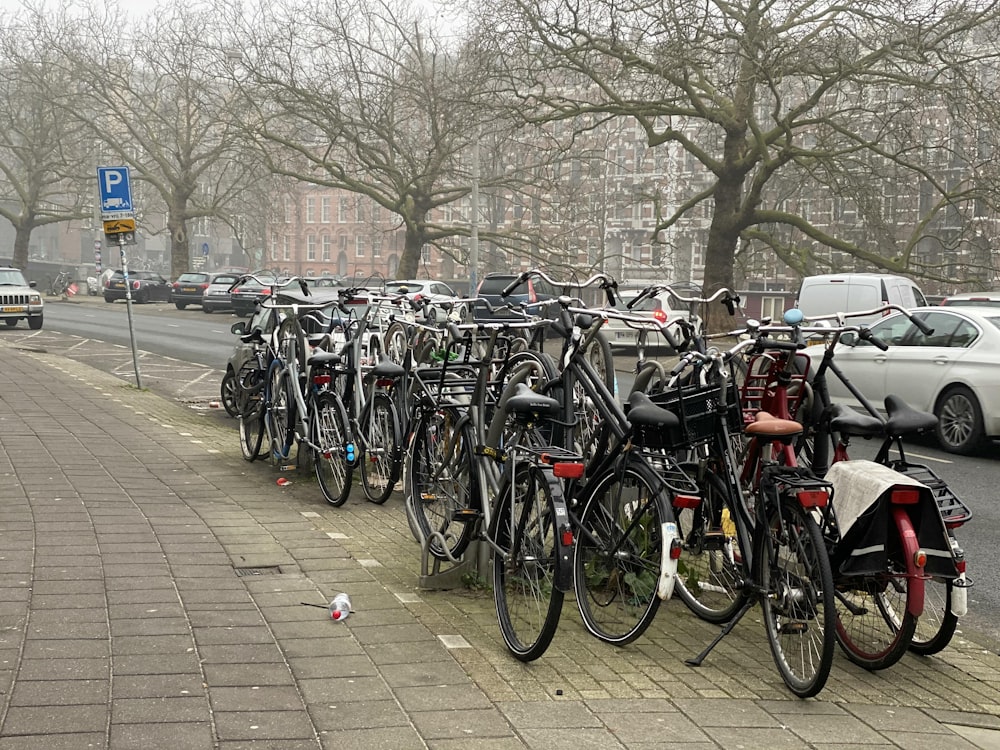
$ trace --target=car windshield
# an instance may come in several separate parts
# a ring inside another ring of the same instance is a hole
[[[212,282],[213,285],[217,285],[230,286],[237,281],[239,277],[235,275],[221,275],[215,277]]]
[[[178,279],[178,283],[202,283],[208,281],[208,275],[199,273],[184,273]]]
[[[17,270],[0,270],[0,285],[28,286],[21,272]]]

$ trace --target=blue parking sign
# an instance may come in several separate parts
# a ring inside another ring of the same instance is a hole
[[[129,176],[129,169],[126,165],[117,167],[101,167],[97,168],[102,213],[133,212],[133,207]]]

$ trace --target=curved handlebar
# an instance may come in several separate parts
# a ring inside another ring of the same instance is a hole
[[[575,281],[562,282],[555,280],[539,269],[535,268],[521,273],[502,290],[500,294],[504,298],[513,293],[518,286],[534,277],[539,278],[558,288],[574,287],[579,288],[586,288],[598,282],[601,289],[605,290],[609,304],[613,305],[615,301],[615,293],[618,287],[617,281],[609,275],[604,273],[595,274],[583,282]]]

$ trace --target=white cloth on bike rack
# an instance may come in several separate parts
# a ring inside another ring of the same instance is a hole
[[[891,491],[897,487],[913,487],[922,493],[916,511],[911,516],[920,546],[928,555],[926,573],[952,577],[956,575],[948,535],[931,490],[918,481],[881,464],[866,460],[849,460],[833,463],[825,478],[834,488],[833,505],[840,533],[841,544],[835,555],[835,565],[844,573],[878,572],[885,569],[887,562],[886,540],[893,538],[889,534],[889,499]]]

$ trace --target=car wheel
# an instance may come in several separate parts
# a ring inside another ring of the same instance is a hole
[[[43,325],[43,318],[42,314],[37,316],[31,317],[28,318],[28,325],[31,330],[40,330]]]
[[[202,307],[203,312],[207,314],[211,314],[213,311],[213,309],[203,304]]]
[[[113,303],[114,301],[114,299],[106,295],[104,297],[104,301],[107,303]]]
[[[178,310],[184,310],[186,306],[186,303],[179,302],[175,302],[175,305]]]
[[[18,322],[18,318],[9,318],[5,320],[6,326],[12,328],[16,326]]]
[[[937,403],[935,414],[938,418],[936,434],[941,447],[948,452],[967,455],[975,452],[983,442],[984,434],[982,410],[973,392],[964,386],[952,386],[945,391]]]
[[[236,402],[237,390],[237,386],[236,377],[232,370],[227,371],[221,383],[220,393],[222,405],[228,414],[235,419],[238,415],[238,411]]]

